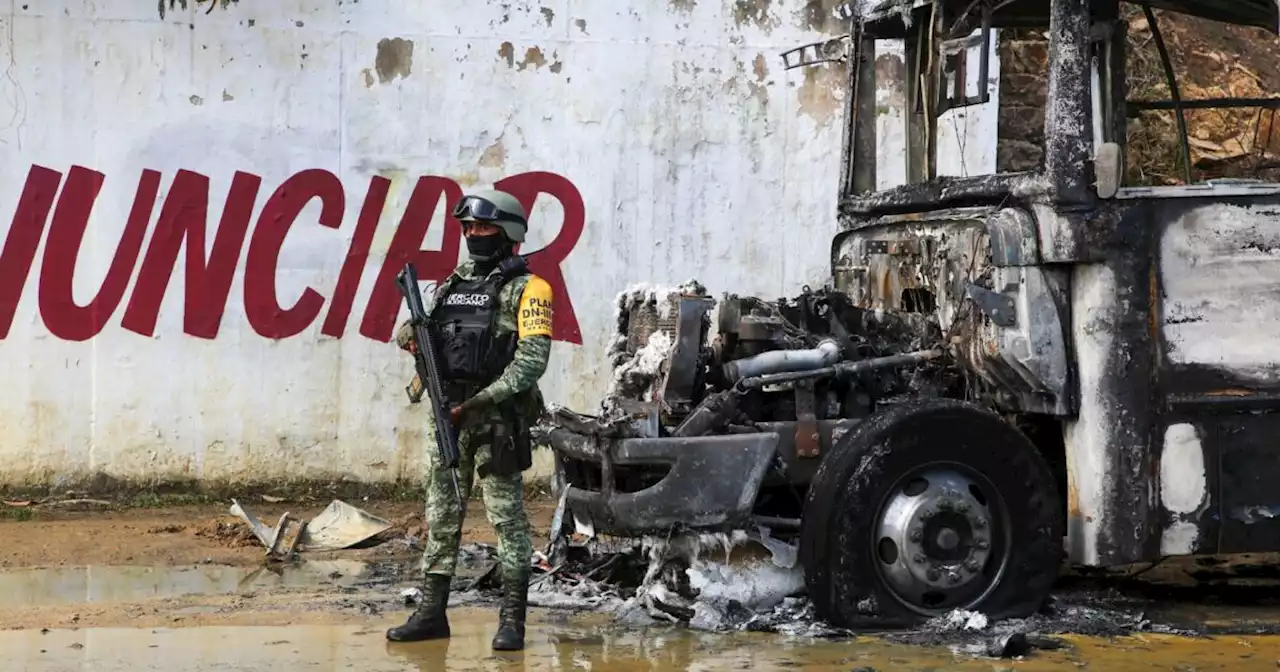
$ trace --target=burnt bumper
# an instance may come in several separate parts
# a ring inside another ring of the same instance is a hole
[[[619,536],[635,536],[666,533],[673,526],[700,529],[722,528],[741,525],[749,519],[761,484],[775,456],[779,435],[774,432],[674,438],[633,438],[605,440],[559,428],[548,434],[547,442],[557,454],[568,482],[567,505],[578,525],[591,528],[594,532]]]

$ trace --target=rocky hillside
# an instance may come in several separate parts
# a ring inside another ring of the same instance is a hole
[[[1186,100],[1229,96],[1254,98],[1280,96],[1280,39],[1260,29],[1231,26],[1167,12],[1156,12],[1159,25],[1175,69],[1181,96]],[[1196,181],[1214,177],[1255,177],[1280,180],[1280,128],[1275,128],[1280,113],[1252,107],[1232,110],[1186,110],[1192,161],[1192,179]],[[1000,170],[1023,170],[1041,162],[1047,48],[1043,36],[1027,31],[1004,31],[1000,46],[1002,69],[1002,112],[998,162]],[[1183,184],[1184,168],[1178,137],[1176,117],[1172,111],[1147,112],[1128,120],[1128,183],[1132,185]],[[1151,31],[1140,9],[1129,6],[1126,12],[1129,36],[1127,71],[1130,100],[1169,99],[1170,93]]]

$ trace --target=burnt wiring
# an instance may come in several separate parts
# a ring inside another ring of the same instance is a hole
[[[949,352],[953,343],[960,337],[960,329],[966,325],[973,325],[974,319],[974,301],[971,297],[967,297],[962,301],[947,330],[943,337],[942,347]],[[982,398],[980,391],[980,380],[966,367],[960,367],[960,374],[964,382],[965,401],[974,401]],[[969,266],[964,277],[974,277],[978,256],[978,241],[973,241],[973,246],[969,251]]]

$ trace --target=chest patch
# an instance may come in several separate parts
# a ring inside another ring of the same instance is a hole
[[[470,307],[484,307],[489,305],[491,297],[485,293],[475,293],[459,292],[448,295],[443,301],[443,305],[449,307],[465,306]]]

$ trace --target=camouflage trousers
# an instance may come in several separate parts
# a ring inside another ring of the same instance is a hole
[[[439,467],[439,455],[432,442],[427,457],[427,492],[426,517],[429,528],[427,544],[421,562],[422,573],[452,576],[455,572],[466,508],[463,502],[459,502],[453,487],[451,470]],[[530,566],[532,551],[531,530],[524,506],[523,474],[517,473],[499,476],[490,474],[479,479],[487,517],[497,533],[499,563],[503,577],[515,577]],[[477,469],[490,461],[491,424],[469,424],[460,431],[458,482],[464,500],[470,499]],[[428,427],[428,436],[434,436],[434,427]]]

